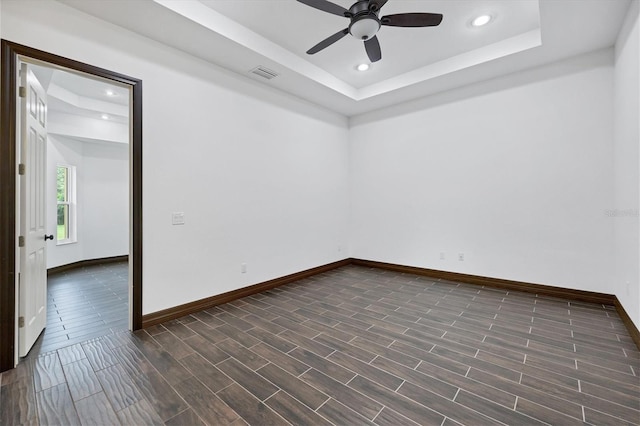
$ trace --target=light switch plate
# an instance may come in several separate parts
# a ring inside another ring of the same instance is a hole
[[[184,212],[173,212],[172,215],[172,224],[175,225],[184,225],[185,223],[185,217]]]

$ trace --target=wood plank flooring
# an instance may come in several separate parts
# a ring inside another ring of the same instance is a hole
[[[128,261],[89,266],[50,275],[47,281],[47,326],[31,350],[30,356],[48,352],[106,334],[128,330],[129,317],[128,302]]]
[[[0,424],[71,424],[262,425],[279,424],[310,425],[439,425],[640,424],[640,355],[614,308],[430,279],[424,277],[356,266],[348,266],[134,333],[123,332],[92,339],[37,356],[32,356],[0,377]]]

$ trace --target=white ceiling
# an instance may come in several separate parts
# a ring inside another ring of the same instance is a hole
[[[325,38],[348,26],[349,19],[320,11],[293,0],[129,0],[125,2],[94,0],[59,0],[73,7],[201,58],[242,75],[346,115],[351,116],[573,56],[613,45],[629,5],[629,0],[391,0],[382,8],[380,16],[397,13],[414,12],[442,13],[444,18],[441,26],[424,28],[382,27],[378,34],[382,50],[382,60],[373,64],[370,70],[363,73],[355,70],[356,64],[368,62],[362,42],[349,35],[315,55],[306,55],[306,50]],[[278,77],[269,81],[248,72],[259,64],[279,73]],[[472,19],[483,12],[492,15],[495,19],[486,27],[474,28],[469,24]],[[348,9],[352,0],[332,0]]]
[[[53,73],[52,82],[58,86],[65,88],[79,97],[88,98],[103,102],[125,106],[129,105],[129,89],[115,84],[108,83],[102,80],[94,79],[73,73],[60,70],[55,70]]]
[[[348,26],[349,19],[320,11],[295,1],[281,0],[201,0],[205,5],[309,62],[356,88],[361,88],[459,55],[539,28],[538,0],[488,1],[435,1],[391,0],[381,10],[380,17],[391,14],[411,12],[440,13],[444,15],[443,21],[438,27],[416,28],[381,27],[377,34],[384,59],[374,64],[368,72],[359,72],[354,68],[361,63],[369,63],[362,41],[349,36],[315,55],[305,55],[307,50],[325,38]],[[483,28],[470,26],[470,20],[482,14],[490,14],[496,18],[490,25]],[[334,0],[335,3],[347,8],[352,4],[352,0]]]
[[[47,93],[47,108],[49,112],[56,112],[103,120],[103,116],[107,116],[109,120],[120,123],[128,123],[129,107],[129,90],[124,87],[101,80],[59,69],[45,66],[30,64],[30,67]]]
[[[128,143],[126,135],[126,127],[129,121],[129,89],[121,86],[98,79],[52,67],[28,64],[47,93],[48,129],[49,133],[85,142],[109,142]],[[124,138],[113,138],[115,126],[124,128]],[[60,113],[72,119],[63,119]]]

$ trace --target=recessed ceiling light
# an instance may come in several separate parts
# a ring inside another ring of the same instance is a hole
[[[110,117],[106,114],[102,114],[101,117],[103,120],[108,120],[109,118]]]
[[[105,90],[105,92],[106,95],[111,97],[116,96],[115,90],[114,92],[112,89],[109,89]]]
[[[489,23],[492,19],[493,18],[489,15],[481,15],[477,17],[471,22],[471,26],[478,27],[483,26]]]
[[[370,67],[370,65],[365,63],[361,63],[363,64],[360,64],[355,68],[359,71],[367,71]]]

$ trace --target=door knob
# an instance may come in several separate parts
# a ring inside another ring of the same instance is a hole
[[[49,239],[53,240],[54,236],[52,234],[50,235],[46,235],[45,233],[44,240],[47,241]]]

